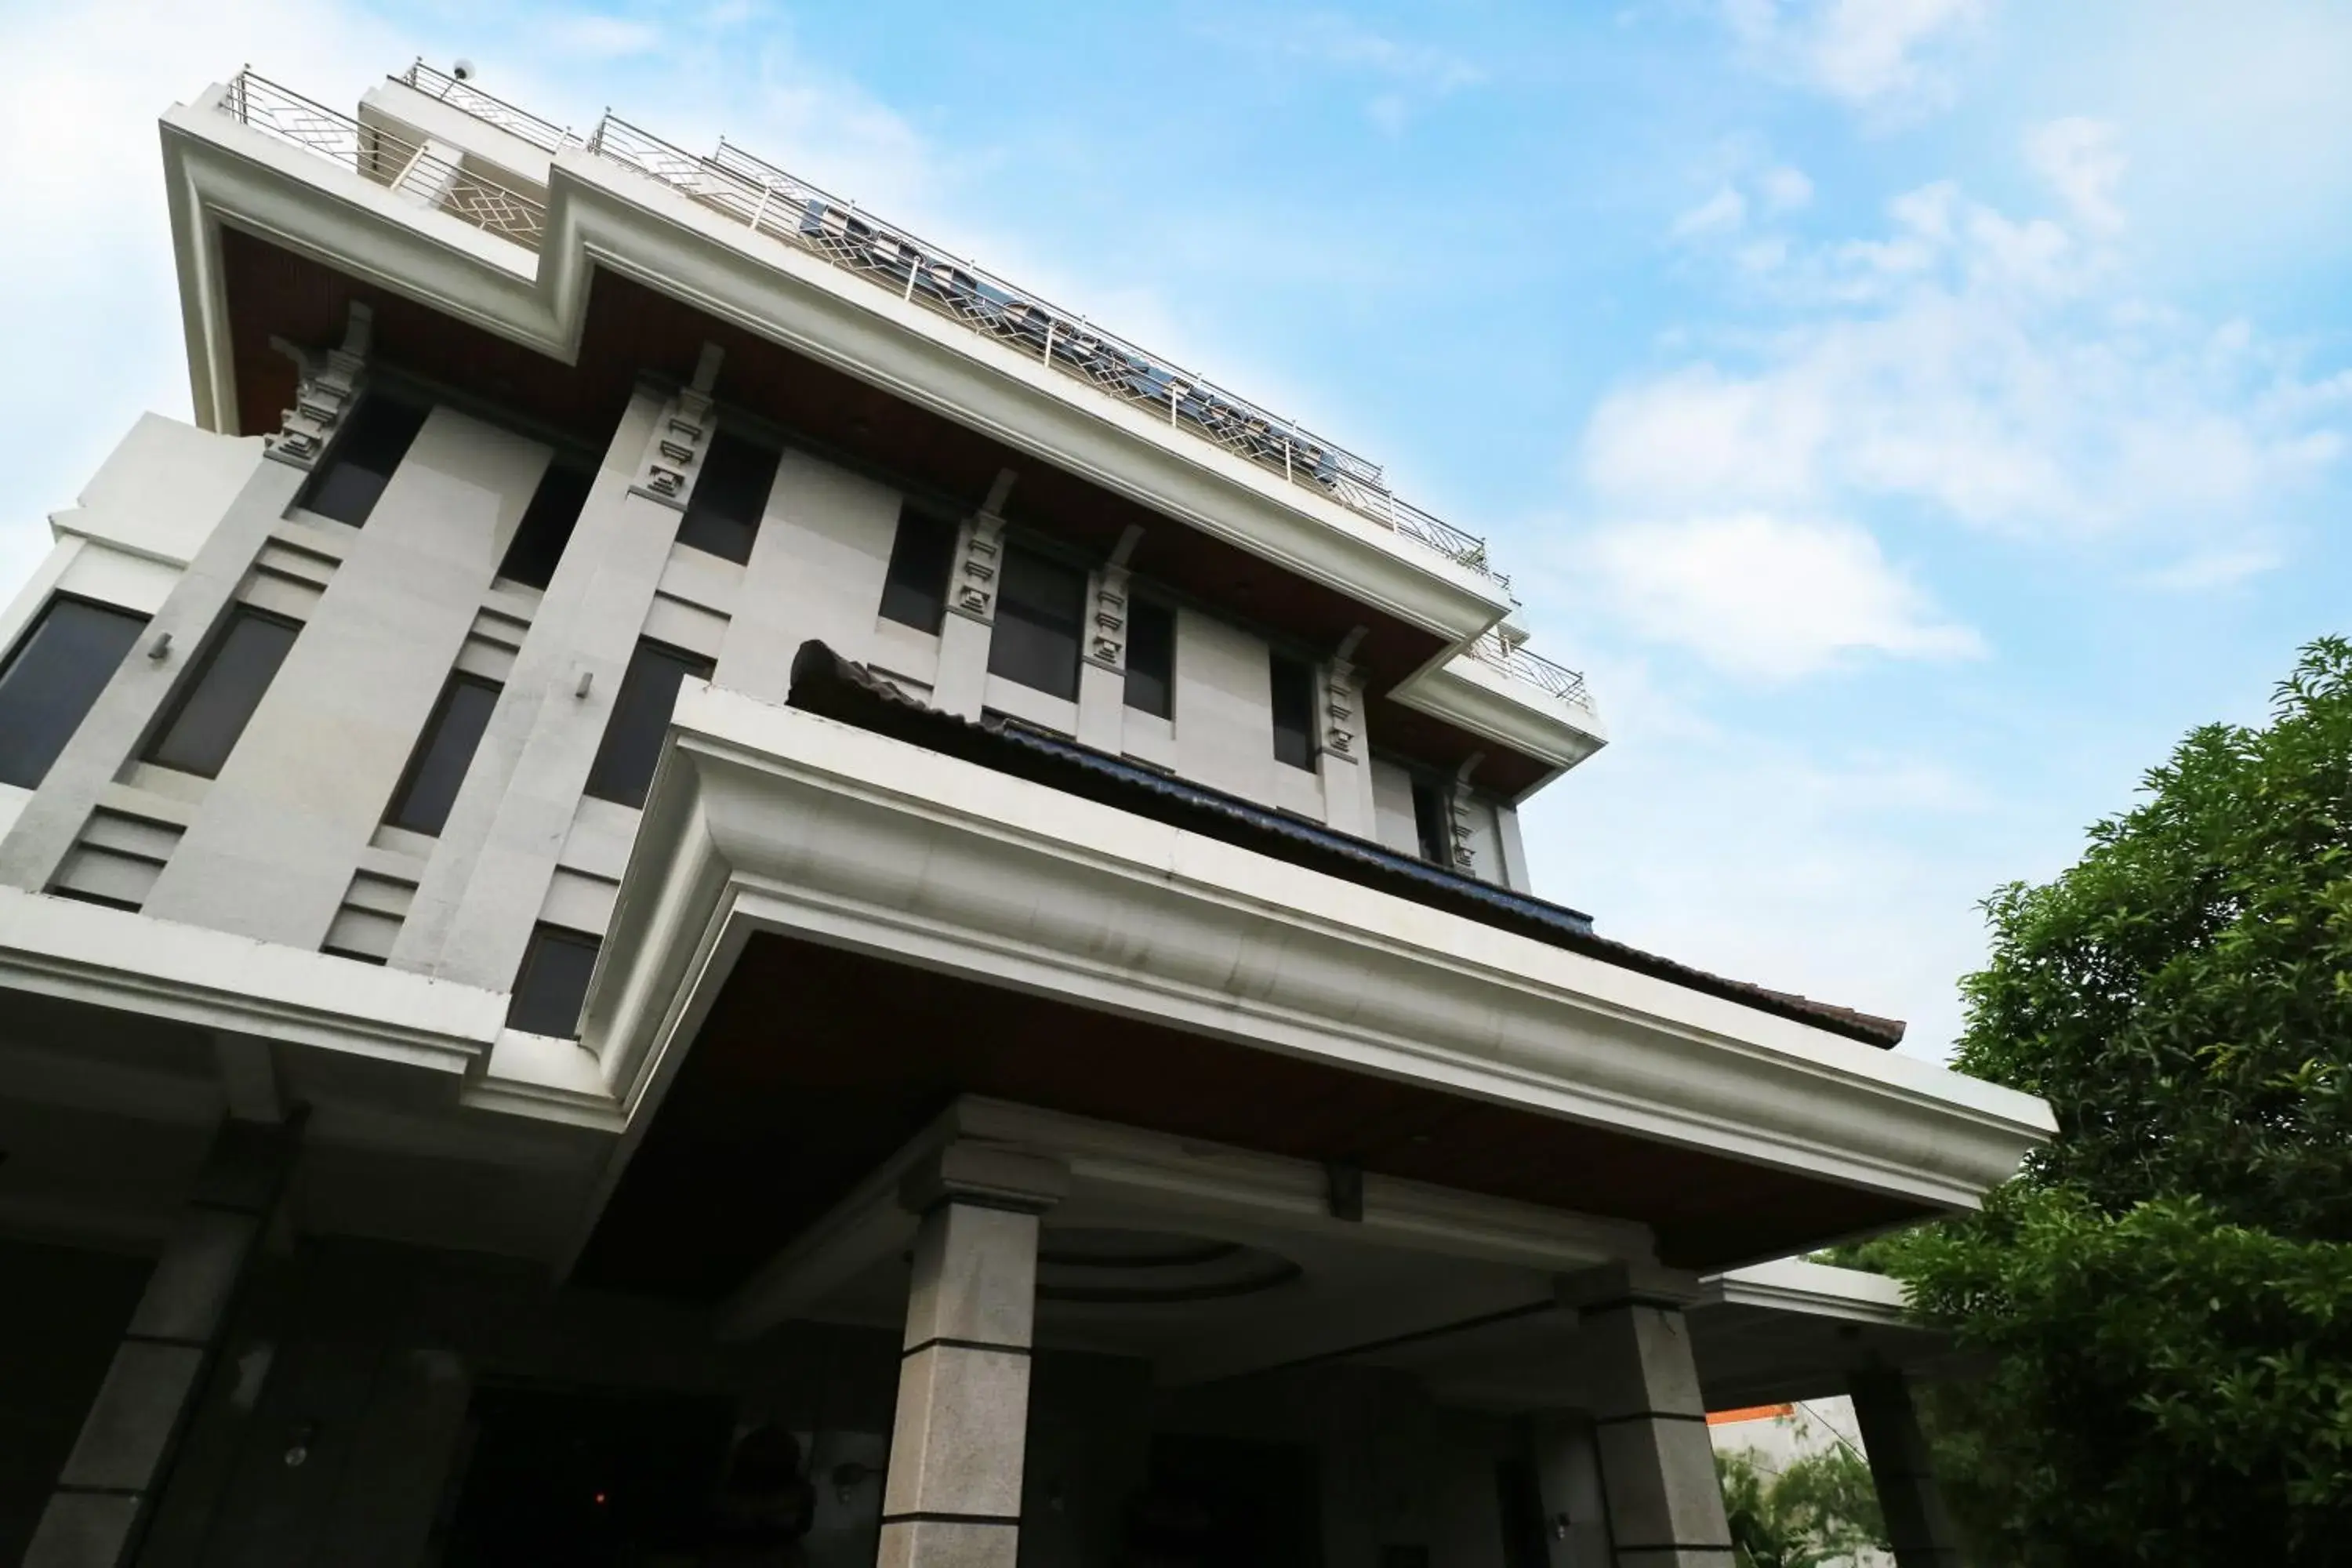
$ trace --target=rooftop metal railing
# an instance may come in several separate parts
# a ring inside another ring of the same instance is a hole
[[[1492,629],[1476,639],[1470,647],[1471,656],[1517,679],[1534,686],[1594,717],[1598,717],[1597,708],[1583,676],[1528,650],[1522,641]]]
[[[585,140],[567,127],[559,126],[472,86],[469,82],[429,66],[420,58],[395,79],[516,136],[551,154],[565,146],[582,145]]]
[[[545,224],[544,203],[465,166],[461,158],[341,114],[261,78],[247,68],[234,78],[223,108],[240,121],[282,141],[331,159],[370,181],[535,250],[542,240]]]
[[[587,139],[418,61],[395,79],[552,154],[572,146],[648,176],[756,233],[814,255],[982,335],[1037,357],[1038,363],[1319,493],[1507,589],[1509,579],[1491,564],[1485,542],[1396,497],[1375,464],[1091,322],[866,212],[721,139],[712,155],[691,154],[608,111]],[[332,159],[367,178],[535,250],[545,235],[545,204],[436,151],[331,110],[247,69],[235,78],[225,109],[246,124]],[[1492,631],[1472,647],[1473,657],[1589,712],[1594,709],[1583,679]]]

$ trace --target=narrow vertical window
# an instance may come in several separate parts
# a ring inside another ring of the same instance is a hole
[[[990,647],[989,672],[1070,701],[1076,699],[1080,638],[1085,615],[1087,579],[1085,573],[1039,552],[1017,545],[1006,548]]]
[[[147,624],[147,617],[122,609],[65,597],[52,598],[0,667],[0,783],[28,789],[37,787]]]
[[[598,936],[542,923],[533,930],[511,995],[507,1025],[518,1030],[560,1037],[578,1037],[581,1012],[601,945]]]
[[[1171,718],[1175,655],[1176,616],[1171,608],[1147,599],[1131,599],[1124,699],[1125,706],[1162,718]]]
[[[432,836],[440,834],[500,694],[499,684],[471,674],[457,673],[449,679],[416,746],[385,817],[388,826]]]
[[[509,580],[543,589],[548,585],[570,540],[595,477],[594,464],[560,452],[551,461],[533,494],[498,573]]]
[[[651,641],[640,641],[633,654],[589,776],[587,795],[641,809],[658,762],[661,746],[682,681],[687,678],[708,679],[714,666],[709,658]]]
[[[1441,868],[1453,866],[1452,840],[1452,815],[1444,791],[1432,784],[1416,778],[1412,786],[1414,820],[1421,858]]]
[[[909,507],[902,509],[890,556],[879,613],[884,617],[935,635],[940,628],[950,573],[952,566],[958,531],[956,525]]]
[[[363,395],[344,429],[337,433],[304,492],[300,504],[311,511],[355,526],[363,526],[421,426],[428,409],[377,390]]]
[[[1276,756],[1286,764],[1312,772],[1317,764],[1314,700],[1315,678],[1312,665],[1276,652],[1270,658],[1271,694]]]
[[[703,470],[695,480],[677,542],[739,563],[747,563],[773,485],[779,461],[778,452],[720,428],[703,458]]]
[[[300,624],[241,604],[183,689],[149,752],[148,760],[159,765],[208,777],[216,777],[300,631]]]

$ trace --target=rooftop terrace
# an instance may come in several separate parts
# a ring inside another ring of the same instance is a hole
[[[530,113],[418,60],[394,79],[551,155],[576,150],[645,174],[759,234],[824,260],[994,341],[1019,349],[1099,394],[1164,415],[1171,427],[1209,442],[1328,499],[1507,590],[1509,579],[1490,564],[1486,542],[1395,496],[1380,466],[980,267],[843,200],[724,140],[709,156],[688,153],[608,111],[587,136]],[[362,123],[246,69],[235,78],[221,107],[247,126],[332,160],[368,178],[535,252],[545,236],[546,197],[525,180],[508,181],[441,143],[412,142],[377,123]],[[1594,707],[1582,676],[1528,651],[1517,628],[1505,625],[1478,638],[1469,651],[1482,662],[1591,713]]]

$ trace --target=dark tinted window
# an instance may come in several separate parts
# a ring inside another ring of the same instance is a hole
[[[713,668],[710,659],[653,642],[641,641],[634,651],[588,780],[586,794],[633,807],[642,807],[658,761],[660,748],[683,679],[707,679]]]
[[[704,469],[695,482],[677,536],[677,542],[737,563],[747,563],[775,478],[778,453],[721,429],[714,437],[703,458]]]
[[[988,663],[991,673],[1072,701],[1077,695],[1079,652],[1087,592],[1086,574],[1031,550],[1014,545],[1006,549]]]
[[[958,530],[954,524],[908,508],[901,510],[880,607],[881,616],[937,634],[943,617],[948,577],[952,565]]]
[[[1316,767],[1314,698],[1315,679],[1311,665],[1276,653],[1270,658],[1271,689],[1276,754],[1279,762],[1309,771]]]
[[[74,599],[54,598],[0,667],[0,783],[28,788],[37,787],[146,625],[145,616]]]
[[[506,1024],[520,1030],[560,1037],[577,1037],[581,1010],[601,943],[598,937],[554,926],[540,925],[533,930],[512,994]]]
[[[211,777],[218,773],[301,628],[299,624],[246,605],[239,605],[192,678],[185,682],[147,758],[159,765]]]
[[[384,820],[392,826],[436,836],[442,829],[502,689],[497,683],[464,672],[452,676],[435,709]]]
[[[593,465],[559,454],[550,465],[532,496],[499,569],[499,575],[534,587],[546,588],[570,539],[596,474]]]
[[[356,526],[363,525],[423,423],[427,410],[423,406],[375,391],[363,395],[344,428],[336,435],[306,489],[301,504],[315,512]]]
[[[1163,718],[1172,718],[1172,692],[1175,639],[1175,614],[1171,608],[1145,599],[1130,600],[1129,637],[1125,680],[1125,705]]]
[[[1444,792],[1437,785],[1416,779],[1412,787],[1415,825],[1421,858],[1437,866],[1450,866],[1452,862],[1452,832],[1451,813]]]

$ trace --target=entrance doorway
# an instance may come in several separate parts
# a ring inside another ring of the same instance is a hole
[[[1314,1453],[1303,1446],[1184,1435],[1159,1435],[1150,1443],[1147,1493],[1129,1510],[1128,1544],[1131,1561],[1152,1568],[1320,1568],[1318,1473]]]

